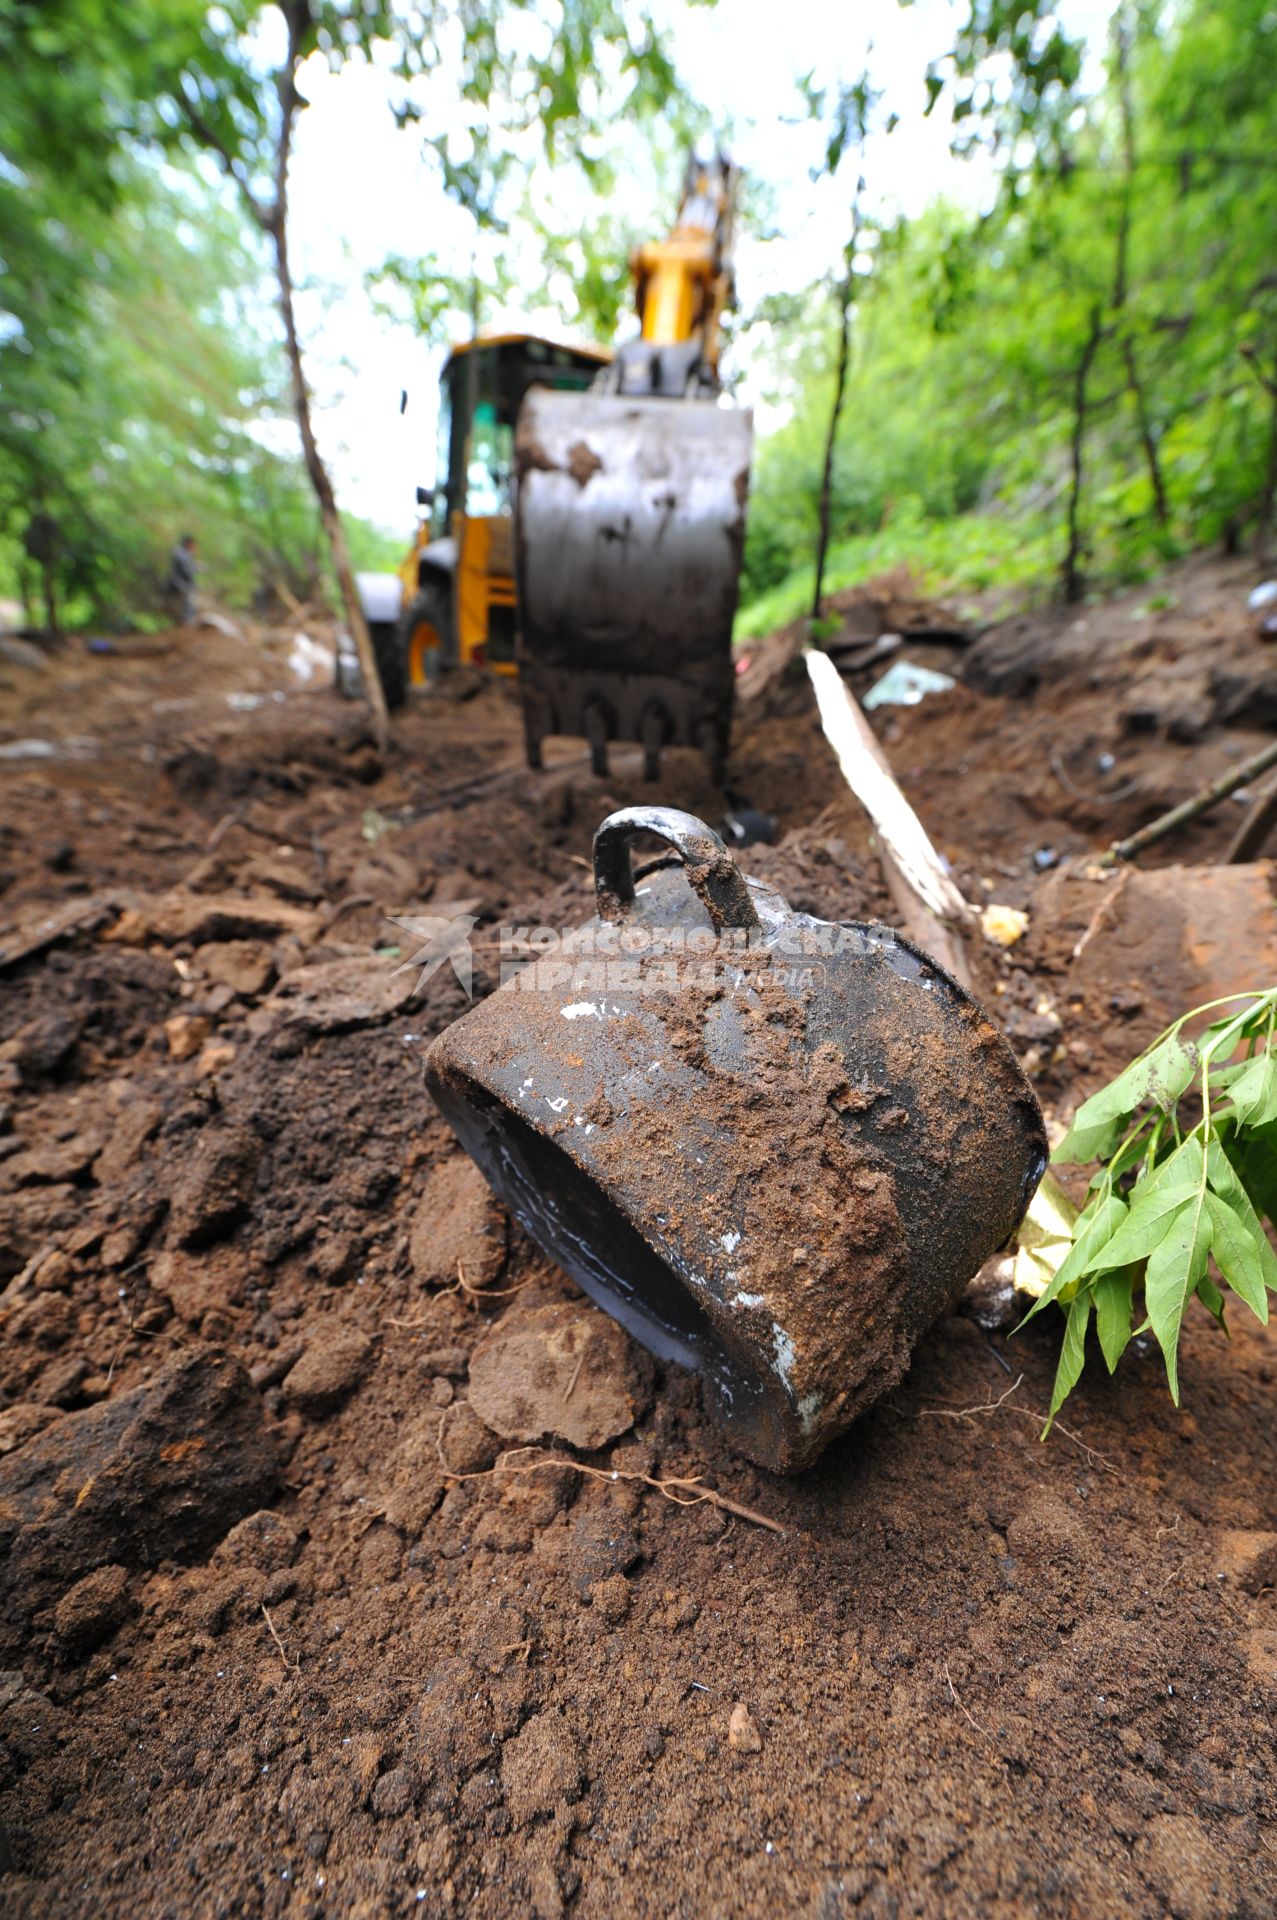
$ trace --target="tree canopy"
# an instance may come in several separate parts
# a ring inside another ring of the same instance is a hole
[[[771,390],[781,422],[758,445],[746,554],[746,627],[809,607],[823,493],[828,513],[828,586],[882,563],[908,559],[968,584],[1023,578],[1072,597],[1211,540],[1271,550],[1277,506],[1277,117],[1269,84],[1277,20],[1266,0],[1119,0],[1105,42],[1080,42],[1051,0],[966,0],[952,37],[917,75],[918,96],[951,113],[955,148],[992,164],[997,188],[976,212],[938,203],[909,220],[882,221],[870,162],[865,196],[853,105],[878,78],[855,67],[808,93],[815,163],[845,199],[823,285],[772,287],[739,320],[753,386]],[[11,590],[33,518],[57,522],[60,586],[80,615],[141,611],[175,532],[197,518],[226,592],[246,597],[272,578],[312,585],[320,568],[317,511],[278,425],[297,404],[270,275],[285,111],[305,112],[306,60],[384,68],[404,136],[430,153],[438,187],[472,220],[493,292],[537,301],[606,339],[627,296],[624,260],[636,235],[612,203],[626,123],[643,122],[658,170],[705,121],[676,74],[670,42],[647,11],[606,0],[511,0],[478,13],[466,0],[130,0],[0,0],[0,261],[0,575]],[[470,283],[406,222],[413,239],[374,274],[369,298],[426,332],[469,312]],[[559,218],[531,182],[546,159],[588,186]],[[777,121],[804,104],[778,73]]]
[[[957,144],[992,148],[1004,161],[996,203],[976,215],[941,206],[887,231],[855,293],[854,347],[833,471],[834,586],[867,565],[916,558],[972,585],[1032,575],[1076,596],[1091,582],[1134,575],[1195,544],[1270,542],[1277,482],[1277,207],[1277,115],[1267,77],[1277,39],[1277,16],[1259,0],[1221,9],[1204,0],[1174,10],[1127,0],[1115,11],[1101,74],[1088,91],[1081,60],[1050,11],[976,0],[949,56],[936,59],[930,85],[954,90]],[[761,602],[756,625],[798,612],[809,592],[810,569],[784,594],[766,597],[814,547],[819,517],[820,449],[839,355],[836,327],[827,312],[785,338],[783,374],[798,353],[806,369],[791,420],[763,446],[751,504],[745,592]]]

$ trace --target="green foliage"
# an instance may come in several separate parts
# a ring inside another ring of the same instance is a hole
[[[545,53],[536,53],[526,35],[466,28],[459,84],[460,102],[445,133],[431,130],[410,98],[398,110],[402,123],[421,126],[424,145],[436,162],[444,192],[472,215],[475,242],[469,259],[448,260],[435,253],[394,256],[369,277],[370,298],[389,318],[410,320],[424,337],[441,344],[467,335],[477,309],[480,327],[493,307],[526,300],[528,282],[559,317],[558,330],[608,343],[630,301],[629,257],[667,201],[705,122],[674,70],[665,41],[644,11],[613,6],[612,0],[539,0],[534,10],[544,31]],[[623,165],[632,167],[632,146],[617,142],[613,128],[643,125],[653,185],[652,213],[641,228],[628,226],[612,202]],[[552,161],[567,207],[583,199],[598,210],[583,217],[559,211],[560,196],[534,190],[529,160],[538,151]],[[436,20],[449,18],[448,5],[436,4]],[[529,275],[528,259],[538,253],[540,262]]]
[[[916,499],[898,502],[884,525],[872,532],[856,535],[831,545],[825,571],[825,597],[898,567],[908,567],[924,590],[978,593],[991,588],[1032,589],[1050,568],[1052,553],[1050,528],[1027,517],[997,512],[930,518]],[[814,564],[811,557],[748,597],[735,623],[735,639],[740,643],[759,638],[809,613],[814,585]],[[800,544],[783,552],[785,562],[805,548]]]
[[[1047,1428],[1082,1372],[1088,1319],[1095,1313],[1101,1349],[1110,1374],[1135,1331],[1151,1330],[1163,1352],[1172,1398],[1179,1402],[1177,1355],[1183,1315],[1195,1295],[1224,1328],[1227,1297],[1210,1271],[1262,1321],[1268,1321],[1268,1291],[1277,1291],[1277,1258],[1263,1228],[1263,1215],[1277,1222],[1277,988],[1196,1009],[1182,1017],[1131,1065],[1078,1109],[1071,1130],[1052,1155],[1057,1164],[1099,1161],[1067,1255],[1026,1319],[1054,1303],[1067,1313],[1065,1332]],[[1192,1039],[1185,1030],[1224,1004],[1233,1007]],[[1202,1110],[1194,1124],[1181,1124],[1181,1106],[1190,1100]],[[1145,1320],[1134,1328],[1135,1299],[1142,1293]]]
[[[62,287],[66,297],[52,313],[44,286],[24,270],[9,277],[0,300],[9,324],[0,339],[0,518],[18,585],[32,598],[35,582],[19,570],[22,536],[36,509],[57,524],[56,588],[70,620],[105,620],[156,609],[169,552],[183,530],[196,532],[208,584],[223,598],[244,604],[273,580],[304,594],[313,591],[317,566],[317,516],[298,463],[267,450],[257,425],[282,411],[272,337],[251,289],[261,271],[236,222],[199,181],[137,165],[116,178],[110,210],[69,205],[29,227],[29,237],[96,266],[93,279]]]
[[[102,617],[151,602],[175,536],[189,526],[198,533],[209,586],[229,598],[248,598],[274,580],[309,598],[322,583],[316,503],[306,494],[300,464],[268,451],[258,428],[283,415],[287,388],[274,325],[264,324],[266,255],[252,229],[267,237],[285,274],[287,162],[306,60],[391,62],[404,89],[403,121],[416,121],[412,82],[446,66],[461,108],[444,136],[423,124],[447,192],[495,229],[506,182],[526,174],[532,136],[604,183],[607,117],[645,114],[665,102],[684,112],[665,44],[646,11],[605,0],[520,0],[480,13],[465,0],[408,8],[388,0],[128,0],[0,0],[0,264],[0,572],[31,597],[37,570],[71,617]],[[431,262],[391,261],[382,285],[410,301],[424,330],[469,301],[469,288]],[[235,222],[212,193],[169,166],[186,149],[214,159],[238,189],[247,222]],[[585,243],[583,302],[603,304],[603,234],[590,239],[561,240],[562,267],[571,272]],[[393,557],[381,530],[350,526],[357,565]],[[22,555],[31,524],[56,529],[52,560],[38,569]]]
[[[1094,98],[1082,98],[1076,53],[1050,7],[974,0],[965,26],[935,76],[953,97],[959,145],[980,142],[1000,159],[998,204],[978,217],[940,206],[885,233],[856,292],[853,357],[832,472],[833,549],[889,531],[904,502],[921,515],[920,548],[936,549],[954,516],[1029,528],[1044,580],[1057,565],[1071,590],[1140,577],[1194,544],[1263,536],[1272,528],[1277,481],[1277,279],[1271,267],[1271,235],[1277,226],[1277,108],[1267,77],[1277,45],[1277,16],[1264,0],[1118,8],[1107,72]],[[759,449],[746,544],[742,630],[755,630],[755,605],[807,562],[816,544],[822,443],[834,386],[837,326],[813,297],[805,321],[758,320],[771,352],[772,399],[791,408],[791,419]]]

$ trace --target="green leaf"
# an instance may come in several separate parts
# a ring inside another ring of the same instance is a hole
[[[1132,1299],[1134,1274],[1130,1266],[1119,1270],[1104,1273],[1096,1282],[1092,1290],[1095,1303],[1097,1332],[1108,1369],[1111,1375],[1131,1336]]]
[[[1228,1160],[1250,1200],[1257,1215],[1265,1215],[1277,1226],[1277,1124],[1270,1124],[1264,1128],[1240,1134],[1234,1132],[1223,1136]]]
[[[1206,1180],[1200,1140],[1191,1136],[1149,1175],[1138,1181],[1131,1195],[1127,1217],[1092,1263],[1094,1271],[1117,1268],[1148,1258],[1169,1232],[1173,1219],[1187,1200],[1194,1199]]]
[[[1056,1149],[1052,1159],[1065,1163],[1083,1163],[1109,1154],[1120,1139],[1132,1114],[1148,1099],[1169,1114],[1196,1074],[1199,1057],[1197,1047],[1174,1030],[1080,1107],[1065,1138]]]
[[[1227,1335],[1228,1331],[1225,1319],[1225,1298],[1208,1273],[1203,1275],[1196,1288],[1196,1294],[1198,1298],[1217,1321],[1222,1331]]]
[[[1132,1109],[1128,1108],[1118,1109],[1107,1104],[1096,1107],[1096,1102],[1103,1102],[1108,1089],[1104,1089],[1078,1109],[1066,1136],[1054,1150],[1051,1157],[1054,1164],[1083,1164],[1108,1155],[1121,1138]]]
[[[1251,1309],[1262,1323],[1267,1323],[1268,1306],[1264,1271],[1258,1245],[1236,1210],[1216,1192],[1210,1190],[1205,1197],[1211,1225],[1211,1248],[1218,1268],[1230,1287]],[[1259,1239],[1267,1246],[1261,1229]]]
[[[1277,1059],[1271,1053],[1263,1052],[1243,1064],[1243,1071],[1229,1089],[1237,1124],[1252,1129],[1261,1127],[1277,1119]]]
[[[1207,1156],[1208,1179],[1214,1192],[1232,1211],[1239,1221],[1249,1250],[1254,1254],[1263,1286],[1268,1290],[1277,1291],[1277,1258],[1265,1232],[1259,1215],[1225,1151],[1218,1141],[1212,1141]],[[1267,1319],[1266,1303],[1260,1318]]]
[[[1019,1324],[1024,1325],[1046,1306],[1057,1301],[1063,1289],[1093,1270],[1095,1260],[1126,1216],[1126,1205],[1116,1194],[1094,1195],[1077,1220],[1073,1245],[1051,1282]]]
[[[1060,1408],[1077,1382],[1084,1364],[1086,1333],[1092,1306],[1092,1295],[1088,1292],[1080,1292],[1070,1305],[1047,1420],[1041,1437],[1045,1439]]]
[[[1172,1399],[1179,1406],[1177,1350],[1183,1314],[1187,1301],[1205,1274],[1211,1236],[1211,1224],[1203,1190],[1185,1200],[1173,1218],[1168,1232],[1149,1256],[1145,1278],[1145,1300],[1151,1327],[1163,1352]]]

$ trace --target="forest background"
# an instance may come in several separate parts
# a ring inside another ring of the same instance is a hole
[[[981,184],[901,213],[888,190],[910,129],[861,42],[792,87],[778,69],[774,123],[805,138],[827,256],[801,284],[765,265],[780,217],[769,180],[750,172],[741,244],[754,261],[732,324],[734,389],[759,418],[738,634],[757,634],[810,610],[823,504],[827,519],[826,591],[907,562],[931,585],[1078,598],[1213,542],[1270,556],[1277,496],[1277,10],[1269,0],[1132,0],[1080,17],[1037,1],[964,0],[925,10],[933,41],[909,83]],[[206,581],[233,607],[337,594],[322,510],[300,447],[279,297],[280,143],[318,86],[357,68],[379,79],[396,133],[427,171],[440,210],[426,221],[403,183],[385,182],[402,240],[359,277],[369,328],[409,325],[431,352],[514,307],[570,336],[609,340],[626,319],[629,248],[669,222],[689,141],[734,138],[678,63],[678,19],[598,0],[446,0],[423,9],[371,0],[294,0],[208,7],[181,0],[0,0],[0,515],[0,595],[21,599],[41,626],[50,589],[67,626],[153,621],[169,549],[188,526],[198,532]],[[393,565],[411,533],[411,494],[402,517],[342,513],[354,566]],[[339,297],[317,279],[298,288],[302,361],[324,342],[326,305]],[[418,391],[405,418],[429,482],[434,452],[428,399]],[[368,400],[387,409],[384,377]]]

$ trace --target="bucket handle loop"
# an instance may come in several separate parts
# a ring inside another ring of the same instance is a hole
[[[596,898],[599,914],[606,921],[620,921],[636,895],[630,856],[630,840],[640,832],[657,836],[675,850],[685,864],[688,880],[705,907],[716,932],[727,929],[762,930],[746,882],[721,838],[701,820],[686,812],[670,808],[635,806],[612,813],[602,823],[594,836],[593,853]]]

